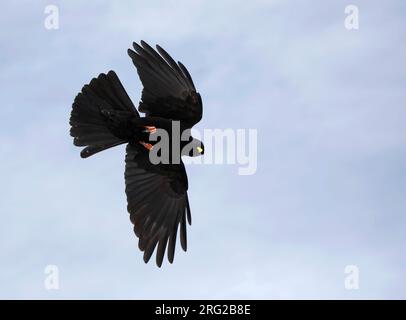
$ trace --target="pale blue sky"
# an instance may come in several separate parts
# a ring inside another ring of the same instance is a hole
[[[0,298],[296,298],[406,298],[406,199],[405,55],[406,5],[405,1],[227,1],[181,1],[15,1],[1,2],[0,98],[2,113],[0,131],[1,178],[0,193]],[[258,128],[258,170],[254,176],[239,176],[235,165],[192,166],[188,168],[193,224],[189,231],[189,251],[185,254],[178,246],[174,264],[157,268],[154,263],[144,264],[127,214],[124,187],[124,148],[120,147],[86,160],[79,158],[79,149],[72,145],[68,121],[73,98],[83,85],[100,72],[115,69],[136,104],[140,96],[141,84],[126,51],[132,42],[141,40],[159,44],[187,66],[204,100],[204,118],[197,128]],[[44,287],[44,267],[49,264],[58,265],[60,272],[60,291],[47,291]],[[360,30],[351,32],[344,28],[344,7],[349,4],[359,5]],[[350,291],[344,289],[345,265],[358,265],[360,272],[360,290]],[[46,30],[44,9],[47,4],[57,4],[60,12],[60,30]]]

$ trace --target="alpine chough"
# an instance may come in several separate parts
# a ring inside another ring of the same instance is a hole
[[[187,248],[186,220],[191,225],[191,214],[188,196],[188,181],[181,155],[192,156],[202,155],[204,151],[203,143],[190,135],[190,129],[202,119],[202,100],[186,67],[180,62],[176,63],[166,51],[157,45],[155,50],[142,40],[140,44],[133,43],[133,50],[128,49],[128,54],[136,68],[143,87],[141,99],[137,110],[129,97],[115,72],[102,73],[84,86],[73,102],[70,120],[70,132],[75,146],[85,147],[80,154],[84,159],[106,149],[123,144],[127,144],[125,162],[125,190],[127,198],[127,207],[135,234],[139,239],[138,246],[144,253],[143,258],[145,262],[149,261],[156,247],[156,263],[160,268],[166,250],[169,262],[173,263],[178,229],[181,246],[185,252]],[[152,138],[158,130],[167,130],[170,141],[168,146],[171,156],[169,161],[156,164],[151,161],[151,153],[158,141]],[[186,132],[189,138],[185,141],[171,131],[175,122],[179,126],[181,134]],[[172,145],[175,138],[180,146],[178,154],[174,157]],[[140,117],[139,112],[145,113],[145,117]],[[175,157],[181,160],[174,162]]]

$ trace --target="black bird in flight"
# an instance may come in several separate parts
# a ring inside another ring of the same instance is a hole
[[[166,51],[157,45],[156,51],[142,40],[140,44],[133,43],[134,50],[128,49],[128,53],[137,71],[143,86],[142,96],[138,108],[139,112],[145,113],[145,118],[140,116],[114,71],[103,73],[89,82],[75,98],[70,117],[70,133],[74,140],[74,146],[86,147],[81,151],[81,157],[86,158],[111,147],[127,143],[125,162],[125,190],[127,198],[127,208],[136,235],[139,239],[139,249],[144,252],[143,261],[148,262],[157,246],[156,263],[160,267],[167,249],[168,262],[173,263],[177,234],[179,229],[181,247],[187,251],[186,220],[191,224],[191,214],[187,191],[188,181],[183,161],[171,161],[164,163],[153,164],[150,159],[150,153],[157,141],[151,138],[158,129],[167,130],[170,139],[177,139],[180,145],[178,159],[181,155],[196,156],[204,154],[204,146],[202,142],[190,136],[190,129],[202,119],[202,103],[201,96],[196,90],[189,72],[181,62],[176,63]],[[189,134],[188,141],[172,136],[172,126],[174,122],[180,124],[180,132]],[[169,143],[170,155],[172,150]]]

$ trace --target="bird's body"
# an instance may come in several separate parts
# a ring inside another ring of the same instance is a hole
[[[75,99],[70,117],[71,131],[76,146],[85,146],[80,155],[85,158],[104,150],[127,142],[126,155],[125,181],[128,206],[131,221],[134,225],[134,231],[139,239],[139,247],[144,253],[144,262],[148,261],[157,246],[156,263],[161,266],[166,248],[169,262],[173,262],[177,234],[179,229],[181,246],[186,252],[186,221],[191,222],[191,215],[187,192],[188,188],[188,181],[181,155],[195,156],[203,153],[203,144],[190,136],[190,128],[202,118],[202,101],[187,70],[180,62],[176,63],[163,49],[157,46],[158,53],[142,40],[140,46],[134,42],[135,51],[127,50],[136,68],[144,87],[138,110],[145,113],[145,118],[140,116],[114,71],[110,71],[106,74],[101,74],[82,89]],[[169,157],[167,162],[157,163],[151,161],[151,152],[159,140],[153,137],[160,130],[164,130],[168,135],[170,143],[166,146]],[[180,134],[175,135],[173,131],[175,124]],[[181,139],[183,133],[188,134],[188,140]],[[180,146],[179,151],[173,149],[173,145]]]

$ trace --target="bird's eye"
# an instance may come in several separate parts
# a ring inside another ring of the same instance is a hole
[[[197,151],[200,153],[204,152],[202,151],[204,150],[200,147],[197,147]]]

